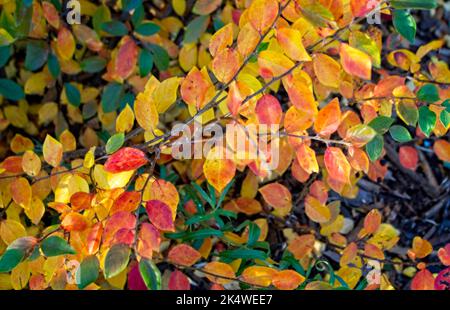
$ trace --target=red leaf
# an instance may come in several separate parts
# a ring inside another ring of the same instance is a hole
[[[106,162],[104,166],[105,170],[112,173],[116,173],[126,171],[134,170],[139,168],[147,163],[147,159],[144,152],[135,148],[128,147],[124,147],[110,156]]]
[[[147,287],[144,282],[140,273],[138,264],[135,264],[131,269],[129,273],[128,274],[128,279],[127,283],[130,290],[147,290]]]
[[[437,290],[450,290],[450,267],[441,271],[436,278],[434,284],[434,288]]]
[[[201,254],[196,250],[190,246],[186,244],[180,244],[175,246],[170,250],[168,254],[168,258],[171,262],[184,266],[191,266],[195,263],[201,258]]]
[[[434,288],[434,283],[435,281],[433,276],[431,272],[426,269],[424,269],[416,273],[411,283],[411,289],[414,290],[433,290]]]
[[[168,289],[171,290],[190,290],[190,285],[188,277],[183,273],[177,270],[176,270],[170,274],[170,276],[168,284]]]
[[[273,96],[269,94],[266,94],[259,99],[256,105],[255,111],[258,118],[260,124],[272,125],[273,124],[280,124],[282,116],[282,109],[278,99]]]
[[[154,226],[163,231],[174,231],[174,224],[172,218],[172,211],[168,205],[158,200],[149,200],[146,204],[146,209],[150,220]]]
[[[401,164],[406,168],[415,171],[417,167],[419,158],[417,152],[415,148],[410,146],[401,146],[399,150],[399,159]]]

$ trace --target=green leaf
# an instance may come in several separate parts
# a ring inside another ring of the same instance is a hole
[[[159,71],[164,71],[168,69],[169,65],[169,56],[166,50],[160,46],[155,44],[149,44],[148,47],[151,52],[152,53],[154,62]]]
[[[382,135],[378,134],[368,143],[367,143],[365,148],[369,158],[372,162],[375,161],[380,158],[383,148],[384,144],[384,140]]]
[[[117,108],[119,103],[122,96],[123,87],[122,84],[121,84],[113,82],[107,85],[103,90],[101,102],[102,108],[105,113],[109,113],[115,111]]]
[[[145,17],[145,10],[143,5],[141,4],[137,6],[133,13],[131,17],[131,21],[134,27],[137,27],[142,22]]]
[[[140,24],[137,28],[136,26],[135,32],[136,32],[141,35],[146,36],[150,36],[155,34],[159,32],[160,31],[160,27],[159,26],[155,24],[150,22]]]
[[[219,256],[223,258],[226,258],[231,260],[240,259],[252,259],[265,260],[269,257],[268,256],[265,252],[259,250],[249,249],[239,248],[241,249],[227,250],[220,252]]]
[[[428,138],[433,130],[434,130],[436,123],[437,118],[435,113],[432,111],[426,106],[423,106],[419,108],[419,126],[422,132],[423,132]],[[445,112],[444,110],[442,113]]]
[[[414,43],[415,38],[416,34],[416,22],[414,18],[408,11],[404,10],[394,10],[393,13],[393,23],[395,27],[395,28],[399,34],[411,43]]]
[[[98,56],[92,56],[94,57],[90,57],[83,60],[80,65],[82,70],[85,72],[90,73],[96,73],[101,71],[105,68],[106,64],[106,59],[103,58]]]
[[[395,125],[391,127],[389,131],[392,138],[396,141],[402,143],[410,141],[412,138],[409,132],[405,127],[399,125]]]
[[[60,237],[56,236],[51,236],[49,237],[48,237],[43,241],[41,245],[41,249],[43,252],[45,256],[50,257],[68,254],[76,254],[75,250],[67,243],[67,241]]]
[[[48,64],[47,62],[48,68],[51,74],[55,79],[59,76],[60,72],[60,66],[57,58],[54,54],[50,54],[48,58]]]
[[[79,289],[83,289],[90,284],[96,281],[99,275],[99,260],[94,254],[83,259],[77,271],[76,276],[77,284]]]
[[[206,229],[201,229],[197,231],[192,232],[188,232],[168,233],[165,234],[166,237],[172,239],[194,240],[200,239],[204,239],[210,237],[221,237],[225,234],[222,231],[214,229],[208,228],[204,228]]]
[[[139,64],[139,72],[141,76],[146,76],[150,73],[153,68],[153,55],[146,49],[141,49],[138,62]]]
[[[4,65],[5,66],[9,59],[12,54],[12,50],[10,45],[6,45],[4,46],[0,46],[0,67],[1,69]]]
[[[48,45],[43,41],[32,40],[27,43],[25,61],[25,68],[30,71],[34,71],[40,68],[47,62],[48,54]]]
[[[123,10],[128,12],[133,10],[137,8],[138,6],[142,4],[142,0],[122,0],[122,2]]]
[[[8,246],[6,250],[0,258],[0,273],[8,272],[15,268],[18,264],[32,253],[34,248],[36,244],[36,239],[33,237],[22,237],[14,241]]]
[[[422,86],[417,93],[417,96],[419,100],[423,102],[432,103],[436,102],[440,100],[439,93],[439,91],[436,85],[432,84],[427,84],[423,86]]]
[[[130,257],[131,251],[129,246],[125,244],[114,244],[110,249],[107,254],[105,259],[105,263],[104,272],[107,279],[111,278],[117,275],[121,272],[127,267]]]
[[[197,41],[200,37],[206,30],[209,23],[209,18],[208,14],[203,16],[199,16],[193,19],[187,26],[184,35],[183,42],[184,44],[197,42]]]
[[[145,284],[149,290],[161,290],[161,275],[160,271],[153,261],[152,261],[148,259],[142,259],[139,264],[139,270],[142,278]]]
[[[393,8],[398,9],[423,9],[428,10],[433,9],[437,7],[437,0],[391,0],[390,3]]]
[[[17,101],[22,99],[26,96],[25,95],[21,86],[15,82],[11,80],[2,78],[0,78],[0,94],[7,99],[14,101]]]
[[[447,128],[450,123],[450,113],[445,110],[440,113],[440,120],[443,125]]]
[[[418,119],[418,110],[416,104],[410,101],[402,100],[396,105],[396,109],[397,113],[400,117],[405,123],[406,124],[412,126],[416,126]]]
[[[107,6],[103,4],[98,7],[94,13],[92,20],[93,27],[97,34],[100,34],[102,29],[102,24],[107,21],[111,20],[111,14],[109,9],[108,6]]]
[[[378,116],[369,123],[368,125],[374,129],[377,133],[382,134],[386,133],[389,129],[392,124],[393,124],[394,120],[393,118],[385,116]]]
[[[116,20],[111,20],[113,21],[109,21],[102,23],[100,29],[114,36],[124,36],[128,33],[128,29],[125,24],[121,22]]]
[[[252,247],[258,240],[260,236],[261,231],[259,227],[259,226],[252,222],[250,222],[248,226],[249,228],[248,238],[247,245],[250,247]]]
[[[66,96],[70,104],[76,107],[79,107],[81,103],[81,95],[78,89],[70,83],[66,83],[64,84],[65,92]]]
[[[121,132],[114,135],[109,138],[106,144],[106,150],[107,154],[111,154],[115,152],[122,146],[124,142],[125,136],[123,132]]]

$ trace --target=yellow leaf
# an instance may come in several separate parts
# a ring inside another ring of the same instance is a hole
[[[339,63],[329,56],[324,54],[317,54],[314,56],[313,63],[314,71],[320,83],[326,86],[334,88],[338,88],[341,80],[340,76],[341,74],[341,67]]]
[[[134,110],[136,119],[138,123],[141,127],[147,131],[151,131],[155,129],[158,123],[159,119],[158,111],[157,110],[156,105],[152,98],[144,93],[140,93],[137,97],[134,104]]]
[[[133,127],[134,123],[134,115],[133,111],[129,105],[127,104],[123,110],[121,111],[116,120],[116,132],[126,132],[130,131]]]
[[[22,262],[12,270],[11,275],[11,281],[12,287],[16,290],[20,290],[26,287],[31,275],[29,264],[28,262]]]
[[[59,166],[62,159],[63,153],[63,147],[61,143],[49,135],[47,135],[43,145],[43,154],[45,161],[49,164],[54,167],[58,167]]]
[[[39,173],[41,169],[41,161],[39,157],[31,150],[27,150],[24,154],[22,158],[22,168],[26,174],[33,177],[39,174]]]
[[[73,151],[76,150],[76,140],[73,134],[67,129],[63,131],[60,136],[59,139],[63,146],[63,152]]]
[[[45,207],[43,202],[38,197],[34,196],[32,199],[30,206],[27,208],[25,208],[25,213],[29,219],[30,219],[33,224],[38,225],[43,216],[45,212]]]
[[[83,163],[83,167],[89,169],[95,164],[95,147],[94,145],[86,154]]]
[[[276,35],[278,42],[287,56],[296,61],[309,61],[312,59],[308,54],[303,45],[300,31],[295,29],[287,28],[282,28],[277,30]]]
[[[32,74],[27,80],[24,87],[25,94],[43,95],[45,88],[47,84],[47,77],[48,75],[43,72],[39,72],[39,73]]]
[[[12,243],[15,240],[19,238],[24,237],[27,235],[25,229],[22,224],[14,220],[7,219],[0,222],[0,236],[4,243],[8,245]]]
[[[181,79],[177,77],[172,77],[165,80],[158,85],[155,89],[152,95],[153,101],[155,102],[158,113],[163,113],[168,110],[171,105],[176,101],[177,97],[177,92]]]
[[[224,151],[215,148],[210,150],[203,166],[203,171],[208,182],[220,193],[233,178],[236,170],[236,166],[233,160],[225,158]]]
[[[68,203],[72,195],[77,192],[89,192],[89,186],[86,180],[79,175],[71,174],[64,174],[61,178],[55,191],[55,202]]]

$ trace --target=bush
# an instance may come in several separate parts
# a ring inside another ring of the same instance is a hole
[[[425,12],[438,6],[437,0],[277,0],[117,1],[111,2],[18,0],[2,2],[0,21],[0,129],[1,133],[0,202],[0,289],[124,289],[254,288],[291,289],[448,289],[450,256],[448,220],[450,144],[448,140],[450,104],[450,71],[443,50],[445,41],[433,34],[415,39]]]

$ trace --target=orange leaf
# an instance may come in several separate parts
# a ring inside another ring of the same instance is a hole
[[[10,190],[12,198],[16,204],[20,205],[24,208],[28,208],[30,206],[32,197],[32,189],[27,179],[21,177],[13,180],[10,185]]]
[[[82,231],[86,229],[88,225],[88,221],[87,218],[80,214],[75,212],[69,212],[64,218],[61,223],[61,226],[64,230],[69,231]]]
[[[365,245],[364,254],[368,257],[370,257],[379,260],[384,260],[385,258],[385,256],[383,252],[379,247],[375,245],[370,243],[366,243]]]
[[[310,195],[308,195],[305,199],[305,212],[309,219],[315,222],[320,223],[325,223],[331,220],[331,212],[329,208],[323,204],[316,198]]]
[[[73,211],[78,212],[83,210],[88,209],[91,207],[91,203],[93,198],[93,194],[84,192],[78,192],[73,194],[70,198],[70,203]]]
[[[354,17],[360,17],[365,16],[377,7],[380,1],[381,0],[351,0],[351,7],[352,13]]]
[[[262,212],[262,208],[260,202],[255,199],[243,197],[240,197],[234,201],[238,210],[243,213],[247,215],[253,215]]]
[[[299,285],[305,281],[304,277],[298,273],[292,270],[283,270],[275,274],[272,280],[272,284],[277,288],[281,290],[292,290],[296,289]]]
[[[235,274],[231,266],[227,264],[220,262],[211,262],[207,264],[206,264],[204,268],[204,270],[208,273],[205,273],[206,277],[212,282],[223,285],[232,282],[235,277]],[[222,277],[217,277],[217,276],[221,276]]]
[[[103,226],[101,222],[99,222],[95,224],[90,228],[88,230],[86,245],[87,251],[89,255],[96,254],[99,249],[100,244],[102,239],[103,230]]]
[[[318,164],[314,150],[309,147],[306,143],[301,143],[299,147],[297,148],[296,153],[297,159],[301,167],[309,174],[316,172],[316,173],[319,172],[319,168]]]
[[[272,280],[274,276],[278,271],[272,268],[261,266],[250,266],[243,271],[241,275],[243,281],[244,281],[250,284],[258,286],[267,287],[272,283]]]
[[[277,98],[269,94],[266,94],[259,99],[256,105],[255,112],[258,118],[259,124],[264,124],[269,126],[272,125],[276,125],[280,124],[282,116],[282,109],[280,104]]]
[[[156,227],[149,223],[142,223],[138,236],[137,250],[139,254],[143,257],[151,259],[154,251],[159,252],[161,240],[161,234]]]
[[[111,215],[118,212],[123,211],[133,212],[134,211],[138,208],[141,201],[141,194],[140,192],[132,191],[125,191],[118,197],[117,197],[112,206],[110,212]]]
[[[340,84],[341,80],[340,75],[341,77],[341,67],[339,63],[329,56],[324,54],[316,54],[313,59],[313,63],[314,71],[320,83],[326,86],[334,88],[338,88]]]
[[[315,117],[318,111],[317,106],[313,92],[311,88],[305,82],[298,80],[294,80],[291,85],[289,85],[286,89],[290,100],[295,107],[300,110]]]
[[[110,156],[107,160],[104,166],[105,170],[112,173],[117,173],[125,171],[135,170],[147,163],[147,159],[144,152],[135,148],[128,147],[124,147]]]
[[[366,216],[364,220],[364,228],[366,232],[366,233],[371,234],[375,233],[378,229],[381,223],[381,215],[378,210],[374,209],[372,209]]]
[[[350,183],[350,175],[351,167],[341,149],[336,147],[328,147],[325,152],[324,159],[325,165],[329,175],[329,177],[333,179],[342,183]]]
[[[233,42],[233,24],[229,23],[218,30],[211,38],[209,42],[209,50],[213,58],[216,54],[216,53],[221,51],[225,48],[231,46]]]
[[[180,89],[182,99],[189,105],[192,105],[199,109],[203,108],[207,104],[206,97],[208,91],[212,86],[211,82],[207,79],[204,76],[196,67],[193,67],[182,82]]]
[[[58,29],[60,25],[59,13],[52,3],[50,2],[44,1],[46,2],[42,2],[42,4],[43,14],[48,23],[55,28]]]
[[[254,0],[248,10],[248,17],[250,22],[255,29],[261,34],[265,32],[269,28],[270,28],[276,19],[278,12],[279,6],[278,1],[274,0]]]
[[[171,248],[168,254],[168,258],[172,263],[183,266],[191,266],[197,262],[201,257],[201,255],[197,250],[186,244],[179,244]]]
[[[358,249],[357,244],[353,242],[349,244],[348,244],[346,248],[344,250],[340,259],[340,266],[342,267],[346,266],[350,263],[356,258]]]
[[[419,159],[417,151],[414,147],[410,146],[401,146],[399,150],[399,160],[402,165],[403,166],[408,169],[415,171],[417,167]]]
[[[304,131],[312,126],[317,113],[317,112],[310,113],[311,111],[295,108],[297,107],[293,106],[288,109],[285,115],[284,120],[284,127],[288,133],[292,133],[300,131]]]
[[[226,48],[221,51],[217,53],[212,62],[211,67],[212,71],[217,79],[218,80],[223,83],[227,83],[231,81],[239,69],[240,63],[240,59],[239,55],[235,49]]]
[[[323,136],[328,136],[335,132],[339,126],[341,119],[341,112],[338,98],[334,98],[333,100],[328,103],[325,107],[320,110],[315,121],[314,126],[314,130],[319,134]]]
[[[411,289],[414,290],[434,290],[434,283],[435,281],[433,276],[431,272],[426,269],[423,269],[416,273],[416,274],[412,280],[411,285]]]
[[[290,192],[284,185],[277,183],[270,183],[260,188],[259,191],[262,195],[267,204],[268,204],[274,208],[276,212],[283,216],[287,214],[291,210],[292,206],[292,196]]]
[[[156,200],[149,200],[146,204],[146,208],[149,218],[153,225],[159,229],[163,231],[175,231],[174,223],[172,217],[172,212],[169,206],[163,202]]]
[[[292,240],[291,240],[289,244],[287,249],[292,253],[297,260],[300,260],[311,253],[313,249],[315,241],[315,238],[313,234],[307,234],[303,235],[297,236]]]
[[[439,159],[445,162],[450,162],[450,142],[449,142],[445,140],[442,139],[435,141],[433,148],[436,155]]]
[[[121,211],[114,214],[107,220],[105,224],[103,236],[102,247],[106,247],[110,246],[114,238],[118,231],[123,230],[130,230],[135,228],[136,219],[135,215],[129,212],[125,211]]]
[[[341,43],[340,48],[340,53],[341,61],[343,68],[348,74],[353,75],[366,80],[371,80],[371,76],[372,62],[371,58],[363,52],[344,43]]]
[[[211,149],[204,163],[203,168],[203,172],[208,182],[220,193],[233,178],[235,175],[236,169],[236,165],[233,160],[224,158],[225,153],[223,156],[219,155],[220,151],[215,152],[218,149]]]
[[[412,248],[408,254],[412,254],[414,260],[416,258],[420,259],[424,258],[430,254],[433,250],[431,243],[424,239],[418,236],[415,236],[413,240]]]

